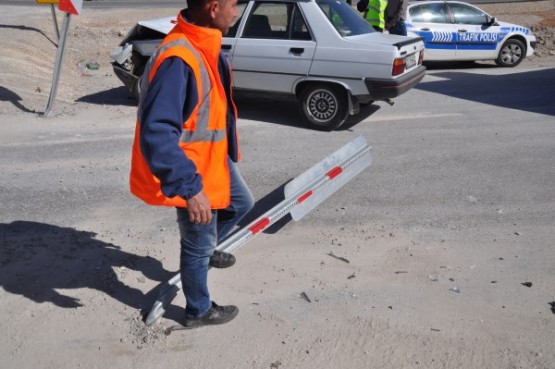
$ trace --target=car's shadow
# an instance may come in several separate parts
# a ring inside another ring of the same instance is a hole
[[[553,93],[552,86],[555,86],[555,68],[528,70],[523,71],[511,69],[511,73],[497,74],[472,73],[455,71],[434,72],[432,77],[439,77],[438,80],[428,81],[417,85],[415,89],[426,91],[484,104],[488,104],[501,107],[555,116],[555,104],[553,104]],[[540,93],[543,89],[547,93]]]
[[[316,129],[307,125],[298,109],[296,101],[292,99],[280,99],[269,97],[235,94],[235,100],[239,113],[239,117],[243,119],[254,120],[268,123],[304,129]],[[381,108],[377,104],[360,105],[360,112],[354,116],[350,116],[344,124],[340,126],[337,130],[347,130],[351,129]]]
[[[285,99],[279,99],[270,97],[247,95],[240,93],[235,93],[234,98],[238,111],[239,117],[243,119],[267,122],[268,123],[277,124],[294,127],[305,128],[300,114],[297,109],[296,101]]]
[[[447,70],[470,69],[478,69],[495,68],[499,68],[494,62],[490,61],[428,61],[423,63],[428,71],[439,70]]]
[[[121,86],[107,90],[83,96],[77,99],[76,101],[81,102],[100,105],[114,105],[135,106],[138,104],[137,99],[133,97],[125,86]]]
[[[234,99],[237,106],[240,118],[250,120],[304,129],[316,129],[306,124],[298,109],[296,101],[292,98],[279,98],[253,94],[235,93]],[[114,105],[137,106],[137,101],[129,92],[126,87],[122,86],[116,88],[91,94],[78,98],[77,101],[93,104],[102,105]],[[336,130],[346,130],[351,129],[374,113],[380,109],[379,105],[373,104],[367,105],[360,105],[360,112],[353,116],[349,116],[346,122]]]

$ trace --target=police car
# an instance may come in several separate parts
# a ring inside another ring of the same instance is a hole
[[[436,1],[425,1],[409,2],[407,8],[406,23],[408,35],[423,37],[425,44],[425,61],[461,61],[494,60],[498,66],[507,67],[513,67],[521,63],[524,58],[533,54],[536,43],[536,39],[531,30],[525,27],[499,21],[479,8],[464,2],[440,0]]]

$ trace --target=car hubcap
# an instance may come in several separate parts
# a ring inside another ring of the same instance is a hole
[[[522,51],[520,47],[516,45],[508,45],[503,49],[502,54],[502,61],[507,64],[513,64],[519,60],[520,59],[522,55]]]
[[[315,90],[310,96],[308,100],[308,108],[309,112],[316,120],[323,121],[328,121],[333,118],[337,111],[338,103],[334,96],[325,90]]]

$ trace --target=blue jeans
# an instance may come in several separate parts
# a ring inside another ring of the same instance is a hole
[[[180,271],[183,290],[186,300],[185,318],[201,317],[211,308],[211,301],[207,284],[207,280],[209,265],[209,259],[218,244],[254,206],[254,198],[238,170],[235,163],[228,159],[231,182],[231,202],[228,208],[224,209],[212,210],[212,220],[210,224],[202,225],[190,222],[187,208],[177,208],[177,218],[181,237]]]
[[[404,20],[400,20],[390,28],[389,31],[390,34],[395,34],[400,35],[407,36],[407,31],[406,26]]]

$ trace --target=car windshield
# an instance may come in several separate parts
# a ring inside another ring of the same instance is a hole
[[[346,2],[341,0],[316,0],[317,4],[338,32],[343,36],[351,36],[375,32],[373,28]]]

